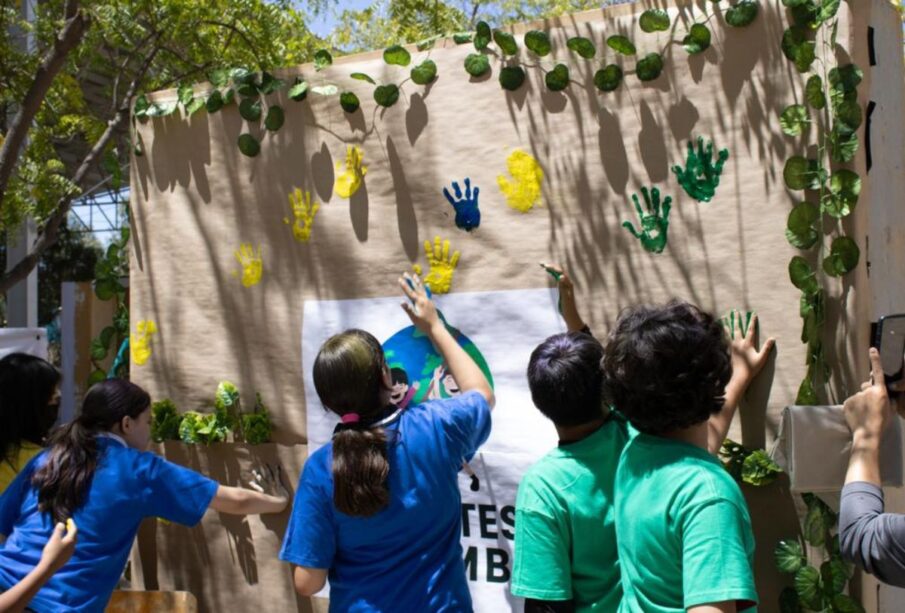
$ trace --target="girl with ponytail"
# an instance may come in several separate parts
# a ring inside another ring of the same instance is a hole
[[[223,486],[199,474],[145,451],[150,441],[150,397],[143,389],[125,380],[112,379],[94,385],[87,393],[80,413],[74,421],[57,429],[49,438],[46,451],[35,457],[19,474],[0,499],[0,536],[8,537],[0,548],[0,592],[11,589],[40,562],[42,545],[52,536],[55,524],[73,519],[79,528],[79,539],[72,557],[40,590],[28,606],[36,612],[102,612],[123,570],[139,525],[145,517],[156,517],[191,526],[198,523],[208,508],[231,514],[277,513],[287,507],[287,495],[273,496],[249,490]]]
[[[303,597],[315,594],[330,580],[330,610],[370,612],[399,611],[472,611],[461,547],[461,500],[456,479],[463,457],[471,457],[489,435],[493,393],[483,372],[447,330],[419,278],[406,276],[398,281],[409,301],[402,305],[416,327],[430,339],[462,390],[461,395],[401,409],[390,402],[394,385],[379,341],[363,330],[348,330],[329,339],[322,346],[313,365],[314,386],[323,405],[341,418],[331,442],[309,456],[300,480],[280,558],[292,564],[296,589]]]

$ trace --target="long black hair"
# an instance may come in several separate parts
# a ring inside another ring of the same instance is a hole
[[[58,417],[58,406],[50,404],[56,387],[62,379],[59,371],[45,359],[22,353],[12,353],[0,359],[0,462],[12,462],[24,441],[41,445]]]
[[[92,481],[98,462],[97,434],[109,431],[126,417],[136,418],[150,408],[150,397],[142,388],[123,379],[110,379],[92,386],[85,396],[80,414],[75,420],[55,431],[48,442],[48,459],[33,475],[32,484],[38,491],[39,510],[50,514],[55,522],[65,521],[81,506]]]
[[[353,329],[330,337],[322,346],[316,358],[313,369],[314,385],[323,405],[338,415],[357,414],[364,422],[383,408],[381,391],[387,388],[385,382],[386,363],[382,347],[377,339],[365,331]],[[355,427],[337,432],[333,438],[333,452],[332,469],[334,484],[334,504],[339,511],[349,515],[364,517],[372,516],[389,504],[387,441],[385,431],[379,427]]]

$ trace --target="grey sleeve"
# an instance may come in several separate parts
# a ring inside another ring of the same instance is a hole
[[[883,513],[884,503],[882,489],[876,485],[864,482],[854,482],[844,486],[842,491],[839,524],[840,543],[842,556],[876,577],[883,582],[894,586],[905,587],[905,514]]]

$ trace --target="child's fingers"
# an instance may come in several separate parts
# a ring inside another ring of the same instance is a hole
[[[769,337],[764,343],[761,349],[761,353],[765,355],[769,355],[775,347],[775,338]]]
[[[410,284],[410,277],[405,276],[407,277],[398,279],[398,283],[406,297],[412,300],[416,300],[417,294]]]
[[[871,365],[871,379],[874,385],[883,386],[885,392],[885,377],[879,352],[876,348],[870,348],[869,354]]]
[[[65,536],[63,539],[63,543],[68,545],[76,541],[78,532],[78,528],[75,522],[70,518],[66,522],[66,529],[67,531]]]
[[[411,303],[405,302],[401,303],[402,308],[414,323],[416,321],[417,317],[416,313]]]
[[[53,532],[51,536],[51,540],[62,541],[66,530],[66,525],[62,522],[58,522],[54,527]]]
[[[753,313],[748,323],[748,327],[746,335],[746,340],[753,342],[755,338],[755,332],[757,328],[758,319],[758,315],[755,313]]]

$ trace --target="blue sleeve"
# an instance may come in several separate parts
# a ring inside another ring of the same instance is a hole
[[[143,484],[144,513],[146,517],[159,517],[169,521],[193,527],[199,522],[216,494],[220,484],[194,471],[170,462],[150,453],[141,453],[138,461]]]
[[[474,390],[460,396],[436,402],[430,409],[435,418],[441,422],[453,459],[457,461],[462,458],[470,459],[487,439],[490,433],[491,425],[491,408],[484,396]]]
[[[333,517],[333,504],[328,471],[325,461],[329,456],[329,447],[324,447],[309,458],[305,465],[296,493],[288,527],[279,556],[281,560],[300,566],[309,568],[328,569],[332,567],[336,550],[336,534]]]

